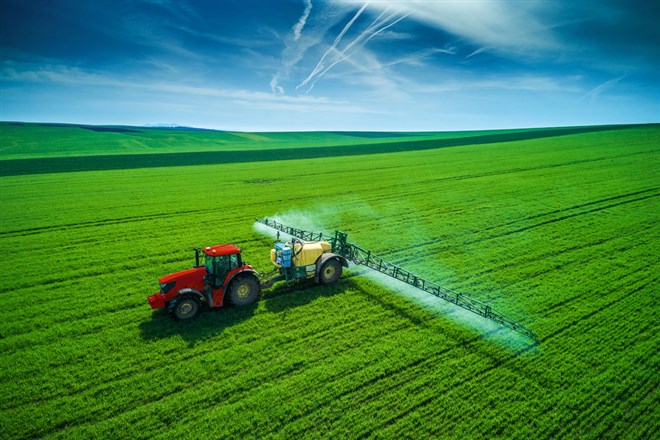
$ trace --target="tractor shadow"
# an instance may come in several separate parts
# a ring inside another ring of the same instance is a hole
[[[222,333],[225,329],[238,324],[251,318],[258,307],[258,303],[240,307],[225,307],[218,309],[205,308],[194,318],[188,321],[177,321],[172,319],[164,308],[153,312],[151,318],[139,324],[140,333],[143,340],[148,341],[155,341],[175,337],[180,337],[192,347],[199,342],[212,338]]]
[[[313,280],[304,280],[291,286],[284,284],[277,286],[262,294],[262,301],[266,310],[272,313],[282,313],[293,308],[306,305],[320,298],[333,296],[341,293],[347,289],[354,288],[354,284],[347,275],[332,285],[323,285],[315,283]]]

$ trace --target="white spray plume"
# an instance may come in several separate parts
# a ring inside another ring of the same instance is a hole
[[[287,211],[287,212],[270,216],[267,216],[268,220],[273,220],[284,225],[312,232],[329,232],[329,230],[323,226],[323,222],[318,220],[324,218],[323,214],[317,213],[316,215],[310,212],[292,211]],[[276,239],[278,231],[270,227],[256,221],[253,226],[254,230],[259,233]],[[286,234],[280,233],[281,239],[290,239]]]
[[[492,340],[517,351],[528,347],[533,344],[528,338],[508,328],[456,305],[427,293],[408,284],[376,271],[365,268],[361,275],[390,291],[400,294],[422,307],[432,314],[445,317],[458,324],[469,328],[484,336],[488,340]]]
[[[277,239],[277,232],[276,230],[258,222],[254,222],[253,227],[254,230],[260,234],[271,237],[271,238],[276,239]]]

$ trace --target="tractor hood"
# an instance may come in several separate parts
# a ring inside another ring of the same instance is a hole
[[[164,284],[172,282],[183,282],[187,283],[197,281],[195,280],[203,279],[207,272],[203,266],[194,268],[178,272],[167,275],[159,279],[159,284]]]

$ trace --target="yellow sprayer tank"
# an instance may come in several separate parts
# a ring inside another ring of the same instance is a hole
[[[314,242],[303,242],[302,252],[300,249],[300,243],[296,241],[294,249],[294,255],[292,262],[294,266],[306,266],[315,264],[316,261],[323,253],[331,250],[331,245],[326,241],[316,241]]]
[[[319,256],[326,252],[331,251],[331,246],[328,241],[307,241],[303,242],[301,251],[301,242],[297,241],[294,244],[290,243],[286,243],[286,248],[293,248],[293,256],[291,260],[292,266],[305,266],[314,265]],[[280,266],[277,262],[277,253],[276,249],[271,249],[270,254],[270,258],[274,265]]]

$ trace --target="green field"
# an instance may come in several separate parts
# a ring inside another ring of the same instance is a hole
[[[132,132],[100,132],[82,128],[3,123],[0,168],[0,246],[3,276],[0,285],[0,384],[0,438],[393,438],[655,438],[660,431],[658,246],[660,234],[660,125],[406,135],[321,133],[239,134],[151,129],[150,141],[128,142]],[[265,293],[256,306],[208,311],[192,322],[175,323],[162,311],[152,312],[145,297],[157,290],[157,278],[193,264],[192,247],[233,241],[243,249],[244,258],[261,271],[269,271],[272,239],[254,229],[255,217],[273,217],[302,228],[331,232],[337,227],[349,233],[349,240],[425,277],[484,302],[539,334],[539,344],[423,294],[415,294],[354,267],[334,286],[279,286]],[[243,160],[222,162],[229,156],[206,156],[230,151],[257,152]],[[280,161],[261,152],[300,150]],[[134,162],[109,160],[114,154],[135,156]],[[192,152],[189,166],[176,161],[186,152]],[[140,153],[164,156],[141,161]]]

